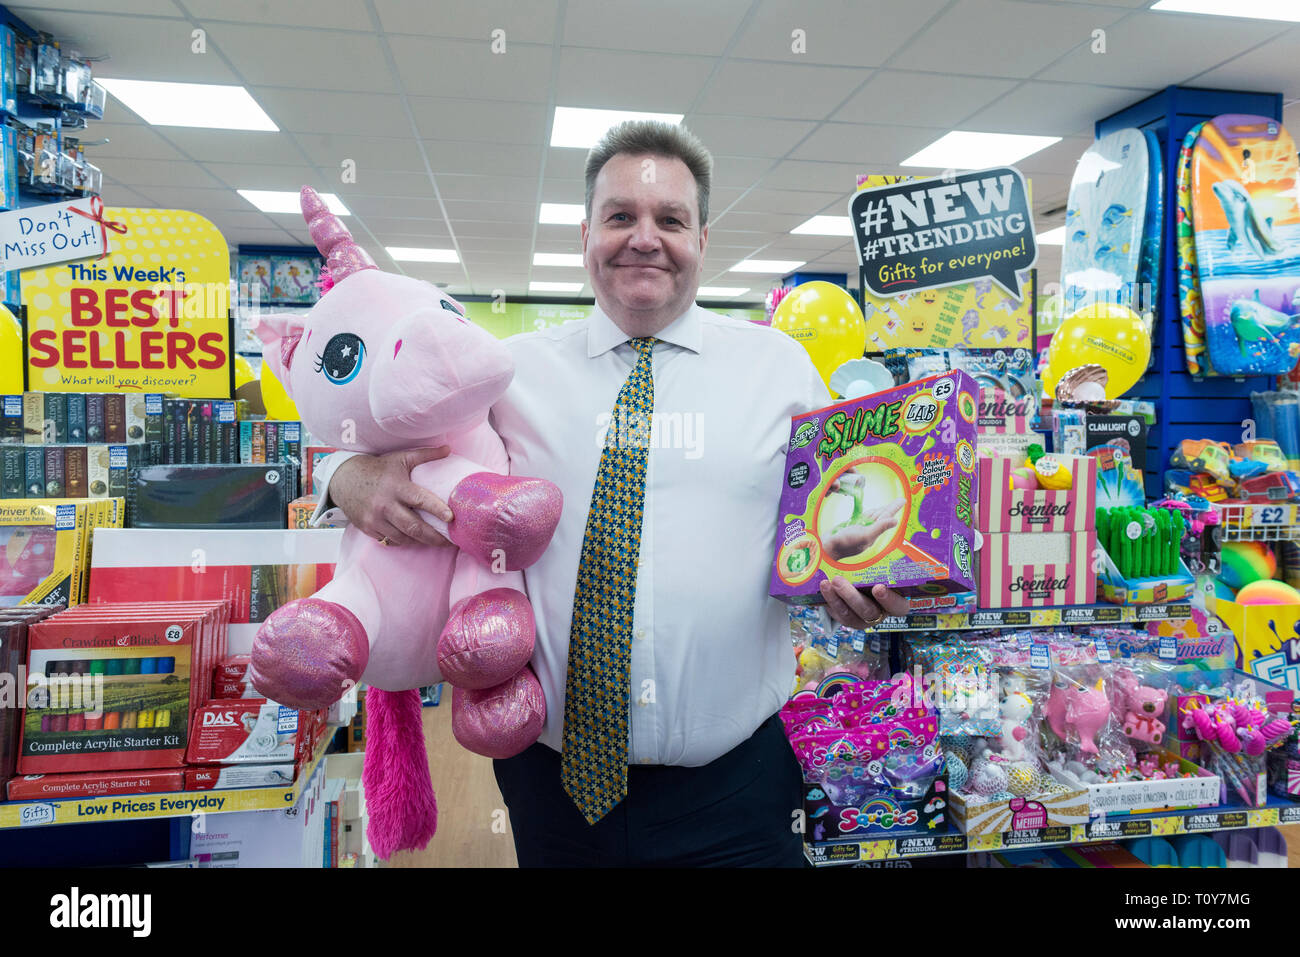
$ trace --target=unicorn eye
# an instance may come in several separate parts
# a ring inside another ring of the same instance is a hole
[[[363,341],[356,335],[349,333],[342,333],[334,336],[329,340],[324,350],[317,358],[316,371],[324,373],[331,382],[342,385],[354,379],[359,372],[364,358],[365,348]]]
[[[453,313],[457,318],[464,322],[468,321],[462,312],[453,305],[450,301],[443,299],[441,303],[442,308]]]

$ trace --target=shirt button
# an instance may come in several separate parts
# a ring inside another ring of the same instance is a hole
[[[648,765],[652,763],[652,761],[649,757],[640,759],[640,763],[644,765]]]
[[[641,628],[637,628],[634,633],[636,639],[645,639],[645,630]]]

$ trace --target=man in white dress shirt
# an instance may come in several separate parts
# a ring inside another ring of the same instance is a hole
[[[547,477],[564,492],[565,510],[549,549],[524,575],[538,623],[533,666],[546,693],[549,714],[539,743],[515,758],[495,762],[496,776],[510,811],[520,865],[799,865],[803,862],[796,814],[801,802],[800,773],[775,714],[792,687],[794,666],[786,607],[767,593],[776,529],[776,509],[791,415],[829,404],[829,395],[803,347],[779,331],[707,312],[694,303],[708,237],[708,197],[712,158],[696,138],[680,126],[636,121],[612,129],[588,157],[582,246],[597,305],[589,319],[507,339],[517,368],[512,384],[491,414],[510,456],[512,474]],[[583,544],[604,445],[634,438],[648,448],[644,468],[644,511],[634,583],[628,654],[626,780],[611,810],[581,811],[561,782],[570,640]],[[441,453],[427,450],[377,457],[334,457],[326,466],[325,518],[341,511],[368,533],[395,544],[443,542],[416,510],[449,517],[446,504],[409,482],[410,468]],[[869,597],[838,578],[822,588],[831,616],[854,628],[906,611],[906,601],[881,586]],[[653,400],[649,439],[614,408],[650,338]]]

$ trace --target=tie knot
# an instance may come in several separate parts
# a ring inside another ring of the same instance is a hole
[[[632,338],[631,343],[641,356],[644,356],[651,353],[654,345],[659,341],[653,337]]]

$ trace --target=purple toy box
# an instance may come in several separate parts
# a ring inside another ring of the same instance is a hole
[[[819,584],[830,575],[842,575],[864,590],[880,582],[912,598],[971,591],[975,588],[976,426],[978,383],[964,372],[953,371],[793,417],[777,523],[778,528],[770,594],[794,604],[821,603]]]

